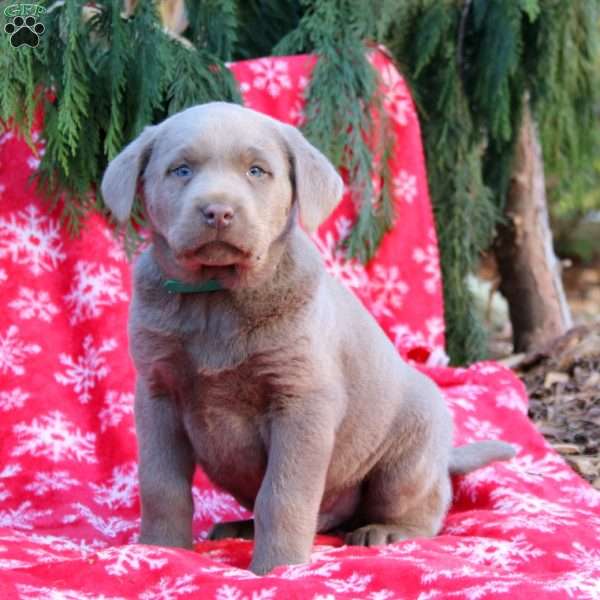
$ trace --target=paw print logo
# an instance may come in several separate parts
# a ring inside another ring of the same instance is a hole
[[[37,47],[39,43],[39,37],[44,33],[45,29],[44,24],[37,22],[35,17],[30,15],[25,18],[18,16],[14,17],[11,22],[7,23],[4,28],[5,33],[10,34],[10,42],[13,47],[19,47],[23,45],[27,45],[33,48]]]

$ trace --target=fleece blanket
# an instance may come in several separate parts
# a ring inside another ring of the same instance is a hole
[[[139,505],[132,406],[135,373],[128,355],[126,329],[131,267],[101,216],[89,216],[80,238],[70,238],[57,217],[26,183],[39,158],[9,129],[0,136],[0,599],[184,600],[190,598],[225,600],[309,599],[314,600],[363,599],[499,598],[600,599],[600,495],[578,477],[548,445],[527,418],[527,399],[523,386],[510,371],[489,361],[458,369],[444,366],[444,329],[437,246],[427,188],[418,121],[406,85],[385,54],[378,50],[371,57],[379,73],[395,142],[391,163],[398,220],[367,267],[345,258],[338,243],[352,225],[357,213],[348,195],[314,238],[329,270],[358,295],[402,353],[438,383],[456,419],[456,443],[500,437],[518,446],[518,456],[510,462],[494,465],[454,480],[454,502],[440,536],[372,548],[347,547],[336,537],[317,535],[310,564],[279,567],[263,578],[247,571],[253,543],[240,540],[204,541],[212,522],[250,516],[226,493],[213,487],[200,471],[195,478],[195,552],[138,545]],[[232,65],[247,105],[296,125],[302,120],[302,96],[315,60],[309,57],[258,59]],[[44,144],[34,130],[38,156]]]

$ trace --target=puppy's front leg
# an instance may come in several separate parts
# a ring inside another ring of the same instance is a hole
[[[142,515],[140,543],[158,545],[192,548],[192,534],[193,502],[191,490],[191,483],[195,465],[193,451],[176,409],[174,402],[168,397],[151,393],[143,381],[139,380],[136,388],[135,411],[139,458],[139,473]]]
[[[278,565],[300,563],[308,561],[317,526],[318,516],[334,442],[334,420],[323,415],[285,415],[274,420],[271,427],[267,470],[255,502],[254,511],[255,545],[250,570],[257,574],[265,574]]]

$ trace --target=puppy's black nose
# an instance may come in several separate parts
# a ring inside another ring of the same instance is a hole
[[[202,214],[206,223],[209,227],[213,227],[217,229],[223,229],[229,227],[234,217],[234,212],[232,208],[228,206],[220,204],[210,204],[200,208]]]

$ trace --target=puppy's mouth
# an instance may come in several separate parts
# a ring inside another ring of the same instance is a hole
[[[249,258],[250,253],[242,249],[227,242],[216,240],[201,245],[183,252],[178,255],[179,261],[186,265],[197,267],[230,267],[238,265]]]

